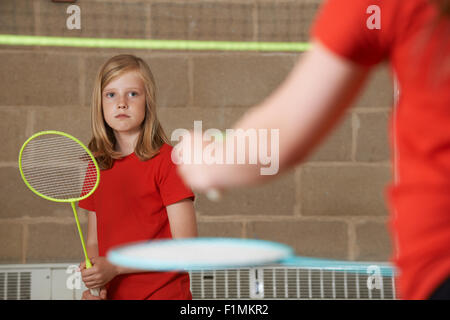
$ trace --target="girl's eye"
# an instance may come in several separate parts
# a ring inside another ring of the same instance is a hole
[[[129,95],[133,97],[137,96],[139,94],[136,92],[130,92]]]
[[[106,93],[106,97],[110,98],[114,97],[114,93],[110,92],[108,93]]]

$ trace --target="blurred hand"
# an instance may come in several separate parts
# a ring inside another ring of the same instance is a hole
[[[177,170],[180,176],[188,186],[197,192],[205,193],[212,189],[219,189],[217,175],[219,175],[225,166],[216,164],[213,158],[215,154],[214,152],[210,158],[205,159],[203,154],[205,149],[208,145],[212,146],[213,142],[202,140],[202,144],[194,143],[194,132],[190,131],[188,134],[183,136],[181,141],[173,148],[172,157],[173,162],[177,164]],[[215,148],[219,149],[219,144],[214,144]],[[210,152],[206,152],[206,157],[210,156]],[[222,150],[224,156],[225,155],[224,150]],[[195,159],[199,161],[197,164]]]
[[[220,195],[227,189],[235,187],[246,186],[259,183],[265,176],[260,175],[260,164],[250,164],[248,155],[249,149],[255,147],[245,146],[243,151],[237,148],[237,138],[233,136],[220,136],[209,141],[206,139],[201,139],[202,143],[195,143],[195,133],[192,131],[182,136],[182,141],[175,146],[172,152],[172,160],[177,166],[177,170],[180,176],[188,186],[197,192],[204,193],[212,200],[210,196],[214,193]],[[232,139],[235,141],[231,145],[234,149],[229,149],[225,139]],[[244,155],[245,163],[237,163],[238,156],[242,156],[242,152]]]

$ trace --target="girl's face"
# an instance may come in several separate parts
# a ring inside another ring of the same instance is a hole
[[[145,117],[145,107],[146,101],[144,84],[137,71],[130,71],[114,79],[103,89],[102,96],[102,107],[105,120],[109,126],[113,129],[115,133],[135,134],[140,131],[140,127]]]

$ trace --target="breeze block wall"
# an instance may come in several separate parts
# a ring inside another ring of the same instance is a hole
[[[0,263],[31,263],[81,261],[83,257],[70,205],[49,202],[34,195],[21,180],[17,163],[19,148],[30,134],[43,130],[60,130],[70,133],[87,143],[90,137],[90,99],[94,78],[100,65],[110,57],[120,53],[131,53],[145,59],[153,70],[158,86],[158,113],[168,136],[177,128],[193,129],[194,120],[203,120],[203,128],[227,129],[253,105],[261,101],[283,81],[302,53],[273,52],[170,51],[19,46],[0,46],[0,109],[1,113],[0,132],[3,147],[0,160]],[[324,143],[312,153],[304,163],[270,183],[259,187],[230,191],[220,203],[209,202],[203,195],[198,195],[195,202],[200,236],[218,236],[269,239],[292,245],[300,255],[353,260],[388,261],[392,249],[387,227],[388,211],[386,204],[385,188],[392,178],[387,127],[393,103],[393,87],[390,73],[386,66],[380,66],[372,74],[364,91]],[[0,5],[0,34],[12,34],[81,37],[177,39],[182,35],[187,39],[212,40],[211,31],[214,27],[217,34],[227,33],[229,41],[309,41],[309,29],[322,0],[277,1],[273,0],[167,1],[80,0],[75,3],[81,8],[81,30],[68,30],[66,26],[68,4],[56,3],[49,0],[1,0]],[[80,218],[86,233],[86,212],[79,210]],[[221,17],[234,16],[239,22],[228,22]],[[269,16],[276,20],[272,25],[263,23]],[[170,16],[185,15],[186,19],[170,20]],[[240,13],[226,13],[237,8]]]

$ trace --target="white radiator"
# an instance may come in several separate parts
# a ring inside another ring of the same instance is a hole
[[[375,279],[371,274],[337,271],[314,268],[301,268],[273,266],[269,267],[191,272],[191,289],[194,299],[325,299],[397,299],[394,277],[380,276]]]
[[[82,282],[79,273],[75,272],[78,263],[59,263],[57,264],[27,264],[5,265],[0,265],[0,300],[70,300],[81,299],[81,294],[86,288]]]
[[[375,286],[368,274],[303,268],[273,266],[269,267],[190,272],[192,294],[194,299],[200,300],[205,299],[397,299],[394,277],[381,276]],[[81,280],[80,272],[76,272],[77,263],[62,263],[58,264],[30,264],[0,265],[0,300],[74,300],[81,299],[82,292],[87,289]]]

